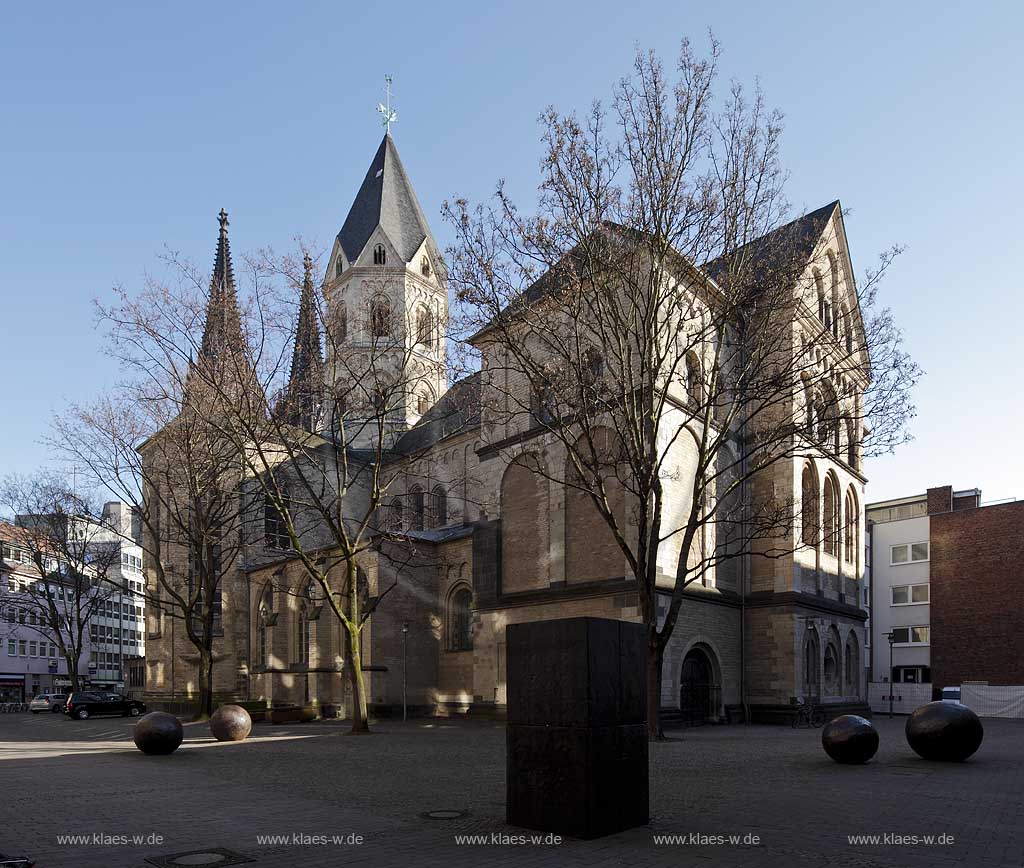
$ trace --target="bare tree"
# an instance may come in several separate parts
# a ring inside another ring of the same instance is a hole
[[[404,569],[427,566],[432,556],[395,514],[394,500],[407,501],[413,529],[424,530],[428,511],[424,493],[410,497],[400,488],[407,471],[430,445],[400,435],[410,414],[426,414],[436,372],[417,363],[426,344],[436,349],[445,338],[445,324],[391,308],[387,274],[379,278],[381,285],[367,292],[365,306],[345,306],[338,298],[332,303],[314,288],[311,257],[278,259],[266,252],[254,266],[254,285],[264,287],[254,295],[254,320],[262,324],[253,361],[265,393],[273,396],[273,412],[263,415],[246,414],[228,392],[219,392],[224,436],[234,443],[277,537],[276,547],[287,550],[302,566],[303,574],[343,627],[352,700],[352,733],[369,731],[361,637],[374,612],[398,585]],[[450,434],[456,432],[470,404],[454,399],[432,406],[428,423]],[[390,567],[387,579],[380,570],[366,577],[360,564],[371,558]],[[269,288],[273,278],[284,278],[284,305],[274,302],[276,293]],[[297,316],[288,299],[300,298]],[[326,358],[322,357],[321,334],[326,346]]]
[[[29,477],[8,476],[0,487],[0,501],[16,523],[5,528],[4,559],[14,567],[8,578],[8,591],[15,594],[7,610],[8,621],[30,629],[56,648],[65,661],[73,689],[80,688],[84,673],[79,671],[93,619],[102,613],[106,604],[120,592],[120,548],[115,530],[107,523],[100,508],[57,475],[41,474]]]
[[[60,444],[139,510],[144,529],[144,559],[151,567],[161,594],[157,604],[181,619],[200,656],[201,673],[212,671],[217,618],[215,608],[222,574],[252,545],[262,550],[266,535],[298,561],[322,601],[344,627],[346,664],[352,695],[353,733],[369,730],[360,638],[372,615],[398,582],[365,578],[359,561],[370,558],[388,562],[393,576],[430,556],[411,536],[388,520],[382,504],[423,448],[400,440],[410,406],[424,411],[428,376],[414,362],[425,325],[406,321],[406,315],[369,301],[365,310],[331,310],[312,282],[312,259],[277,259],[269,252],[250,263],[252,294],[241,311],[232,292],[219,302],[211,290],[204,325],[202,315],[203,279],[194,267],[174,254],[166,260],[175,279],[169,284],[152,282],[136,297],[121,291],[115,304],[101,308],[101,318],[110,326],[114,353],[136,377],[112,395],[57,422]],[[432,412],[432,425],[447,425],[462,412],[450,402]],[[209,341],[211,322],[231,331],[230,340]],[[431,340],[443,341],[444,323],[430,323]],[[204,676],[202,705],[209,712],[210,674]],[[185,584],[180,551],[191,552]],[[260,562],[255,553],[246,566]]]
[[[460,304],[460,327],[482,359],[485,421],[501,436],[543,434],[563,451],[564,469],[508,455],[586,500],[603,520],[637,583],[641,613],[648,632],[648,716],[651,736],[658,738],[663,659],[688,585],[747,557],[778,558],[826,536],[833,545],[839,530],[813,519],[794,537],[801,520],[801,500],[772,489],[773,468],[800,455],[823,454],[860,474],[864,457],[904,442],[913,409],[907,397],[919,371],[900,348],[900,334],[887,311],[875,311],[877,285],[897,250],[887,252],[851,298],[825,297],[818,274],[845,269],[843,262],[827,262],[823,238],[837,205],[789,222],[779,150],[782,118],[734,83],[720,107],[713,99],[719,48],[713,40],[709,58],[699,58],[684,40],[672,82],[655,55],[638,51],[632,73],[617,84],[609,111],[597,103],[583,120],[551,109],[544,114],[539,208],[533,217],[522,216],[499,185],[493,207],[472,206],[460,199],[445,208],[456,235],[449,276]],[[658,579],[667,552],[677,563]],[[659,613],[658,590],[669,599]]]

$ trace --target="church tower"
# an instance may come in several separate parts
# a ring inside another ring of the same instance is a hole
[[[386,397],[386,426],[391,437],[397,437],[420,419],[445,391],[445,326],[447,319],[447,290],[441,256],[389,131],[382,140],[332,248],[324,284],[331,326],[327,350],[327,385],[339,405],[343,402],[345,423],[353,446],[371,445],[377,426],[366,424],[366,419],[378,410]]]
[[[304,275],[295,330],[293,353],[288,383],[275,411],[281,421],[306,431],[317,432],[320,426],[324,387],[324,364],[321,343],[321,334],[314,295],[311,259],[307,253],[304,258]]]

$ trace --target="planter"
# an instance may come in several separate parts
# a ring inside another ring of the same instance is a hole
[[[306,706],[301,709],[301,722],[311,722],[317,719],[318,715],[317,709],[312,706]]]

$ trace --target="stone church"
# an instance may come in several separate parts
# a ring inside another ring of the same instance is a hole
[[[443,328],[449,310],[444,263],[390,133],[384,135],[330,253],[322,285],[328,316],[354,346],[366,338],[358,324],[344,321],[345,313],[382,296],[390,323],[406,331],[418,385],[392,419],[385,462],[394,475],[383,517],[390,539],[400,538],[416,548],[417,557],[400,561],[368,551],[359,567],[371,588],[393,585],[363,634],[363,666],[371,712],[399,714],[404,698],[413,714],[502,714],[505,697],[505,626],[516,622],[582,616],[639,621],[637,588],[600,517],[577,494],[523,468],[524,454],[544,462],[566,461],[542,427],[491,419],[486,384],[478,373],[449,384]],[[686,590],[681,615],[665,659],[661,703],[667,718],[702,721],[787,719],[795,696],[845,708],[864,708],[863,511],[865,487],[857,431],[850,429],[836,450],[808,452],[772,469],[774,487],[801,503],[804,517],[835,529],[822,540],[804,540],[794,527],[789,556],[772,560],[745,559],[736,569],[714,571]],[[321,604],[269,508],[224,574],[215,651],[214,688],[218,698],[312,706],[324,716],[345,715],[349,696],[344,637],[338,619]],[[808,277],[820,295],[807,309],[840,342],[856,321],[857,303],[841,210],[835,201],[787,226],[805,241]],[[195,667],[180,627],[151,607],[147,628],[147,700],[152,707],[173,707],[195,691]],[[299,395],[298,379],[330,379],[332,364],[311,309],[314,289],[308,273],[300,304],[290,388]],[[233,302],[235,290],[224,217],[210,292]],[[659,583],[667,598],[679,553],[668,545],[659,557]],[[299,412],[295,422],[311,421],[314,414]],[[204,334],[204,348],[217,337]]]

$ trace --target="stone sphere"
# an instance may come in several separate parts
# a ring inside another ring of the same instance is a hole
[[[175,715],[164,712],[155,711],[142,716],[134,727],[134,741],[139,750],[148,755],[165,755],[173,753],[181,744],[184,734],[182,724]]]
[[[218,741],[240,741],[245,739],[251,731],[252,721],[250,714],[241,706],[231,704],[218,707],[210,718],[210,731]]]
[[[984,733],[981,721],[971,709],[959,702],[935,701],[917,708],[907,720],[905,731],[908,744],[923,759],[943,761],[963,761],[976,752],[982,742]]]
[[[830,721],[824,728],[822,734],[822,745],[826,753],[835,761],[842,764],[862,764],[868,762],[875,754],[879,745],[879,736],[872,723],[863,717],[852,715],[842,715]]]

